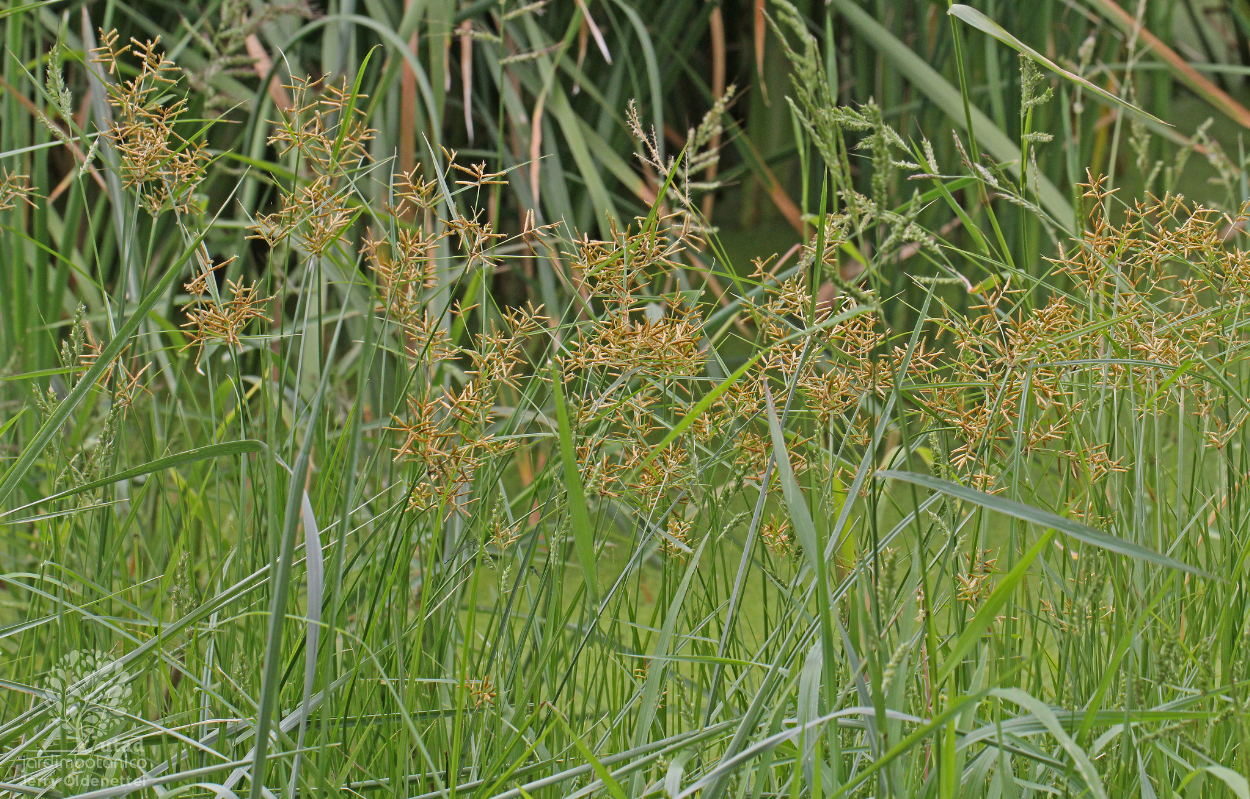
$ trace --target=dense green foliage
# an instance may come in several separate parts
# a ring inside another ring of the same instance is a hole
[[[106,0],[5,6],[0,164],[0,795],[114,796],[681,797],[1250,797],[1250,514],[1243,513],[1250,470],[1250,278],[1243,86],[1250,74],[1250,5],[1243,0],[892,2],[385,0],[271,3]]]

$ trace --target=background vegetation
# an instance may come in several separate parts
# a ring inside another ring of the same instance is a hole
[[[855,797],[1250,796],[1247,473],[1246,154],[1250,5],[1242,0],[818,3],[595,0],[334,0],[330,3],[51,1],[0,8],[4,39],[0,165],[0,792],[10,795],[242,795]]]

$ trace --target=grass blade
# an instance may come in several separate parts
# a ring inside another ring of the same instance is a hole
[[[598,779],[602,781],[609,795],[614,799],[628,799],[624,789],[601,762],[572,729],[562,715],[556,712],[555,717],[573,743],[581,757],[588,762]]]
[[[1188,774],[1178,787],[1177,792],[1183,791],[1188,783],[1194,778],[1205,772],[1212,774],[1224,782],[1238,799],[1250,799],[1250,781],[1244,776],[1225,766],[1211,764],[1200,768]]]
[[[1006,44],[1041,65],[1053,71],[1087,91],[1118,107],[1167,127],[1171,127],[1168,123],[1129,103],[1082,77],[1064,69],[1018,39],[980,11],[964,4],[952,4],[947,12],[952,16]]]
[[[84,400],[112,363],[128,345],[148,314],[177,278],[181,270],[206,236],[204,232],[199,235],[137,306],[100,354],[93,365],[79,379],[74,387],[48,418],[0,480],[0,505],[6,501],[39,455],[73,412]]]
[[[860,7],[851,0],[831,0],[831,4],[886,58],[892,62],[906,77],[960,128],[966,127],[963,99],[959,91],[931,66]],[[1021,149],[979,109],[971,107],[970,114],[977,139],[984,149],[1018,175],[1020,169]],[[1037,190],[1043,206],[1063,228],[1070,228],[1074,223],[1074,209],[1061,191],[1043,175],[1039,175]]]
[[[674,594],[654,649],[644,686],[633,738],[633,746],[638,747],[646,743],[647,735],[655,716],[660,696],[660,689],[665,679],[668,657],[677,624],[681,617],[686,596],[708,540],[706,536],[696,549]],[[631,781],[630,794],[636,796],[640,794],[643,775],[637,772]]]
[[[1105,788],[1092,762],[1084,751],[1065,731],[1050,707],[1031,695],[1019,689],[992,689],[990,695],[1011,701],[1026,708],[1036,716],[1070,756],[1088,788],[1096,799],[1107,799]]]
[[[597,568],[594,547],[594,535],[577,460],[576,447],[573,438],[573,431],[563,391],[563,379],[557,366],[553,363],[552,370],[553,399],[556,407],[563,475],[568,498],[568,509],[578,558],[592,606],[598,604]]]
[[[649,454],[642,460],[638,468],[640,470],[644,469],[670,444],[682,435],[701,415],[707,411],[724,392],[733,386],[759,359],[761,354],[757,353],[751,357],[737,369],[701,398],[653,448]]]
[[[1008,574],[1003,577],[994,590],[982,603],[946,656],[945,663],[936,680],[938,685],[944,684],[962,663],[964,656],[975,646],[989,626],[997,616],[1000,609],[1011,597],[1034,561],[1053,537],[1054,530],[1050,529],[1025,553]]]
[[[298,783],[299,771],[310,709],[313,685],[317,675],[317,663],[322,605],[324,594],[324,563],[320,532],[307,490],[302,492],[301,511],[305,542],[305,560],[308,586],[307,591],[305,662],[303,694],[298,725],[296,754],[293,760],[291,774],[288,785],[288,797],[293,799]]]
[[[266,447],[263,442],[255,440],[245,440],[204,446],[175,455],[162,458],[68,489],[61,491],[27,504],[0,513],[1,518],[34,506],[55,501],[99,488],[110,484],[191,463],[221,457],[264,451]]]
[[[911,472],[884,470],[878,473],[879,479],[892,479],[912,483],[1017,519],[1057,530],[1081,542],[1111,552],[1209,579],[1216,579],[1207,572],[1127,540],[1101,532],[1093,528],[1047,511],[960,485],[937,477]]]
[[[309,473],[316,424],[319,420],[328,377],[331,371],[327,363],[308,416],[308,428],[291,473],[288,489],[285,513],[277,562],[272,564],[274,571],[274,585],[270,604],[260,702],[257,712],[254,763],[251,773],[250,799],[262,799],[266,789],[264,783],[264,769],[270,743],[270,729],[281,689],[283,629],[294,561],[296,532],[303,517],[304,485]]]
[[[1250,111],[1202,75],[1149,30],[1138,25],[1136,20],[1121,7],[1111,0],[1087,0],[1095,8],[1107,19],[1126,34],[1134,34],[1161,58],[1175,77],[1214,107],[1242,126],[1250,129]]]

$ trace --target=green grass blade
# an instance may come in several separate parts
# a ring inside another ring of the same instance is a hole
[[[963,99],[959,91],[922,58],[851,0],[830,0],[832,4],[866,40],[897,68],[959,127],[966,127]],[[1020,169],[1021,149],[980,110],[972,106],[970,114],[978,141],[984,149],[1018,175]],[[1061,191],[1043,175],[1039,175],[1037,190],[1043,206],[1063,228],[1070,229],[1075,223],[1074,209]]]
[[[50,5],[56,0],[44,0],[40,2],[33,3],[22,5],[11,6],[5,9],[0,9],[0,19],[16,13],[23,12]]]
[[[1088,0],[1089,5],[1093,6],[1108,20],[1125,34],[1131,36],[1152,50],[1163,60],[1174,77],[1214,107],[1242,126],[1250,129],[1250,110],[1229,95],[1202,75],[1156,35],[1141,25],[1140,21],[1112,0]]]
[[[1001,579],[992,593],[986,598],[945,657],[945,663],[936,680],[938,685],[943,685],[963,662],[963,658],[977,643],[1024,578],[1033,562],[1048,544],[1055,533],[1052,529],[1046,531],[1042,536],[1020,559],[1008,574]]]
[[[210,445],[193,449],[179,454],[165,457],[68,489],[61,491],[27,504],[0,513],[1,518],[40,504],[49,503],[121,481],[208,459],[264,451],[265,447],[263,442],[255,440],[244,440]]]
[[[93,365],[83,374],[70,392],[59,404],[0,480],[0,505],[6,501],[39,455],[93,388],[113,362],[129,344],[145,318],[177,278],[181,270],[205,237],[206,232],[199,235],[188,249],[175,262],[134,310],[100,354]]]
[[[270,565],[274,567],[274,586],[270,604],[260,701],[257,713],[254,764],[251,774],[250,799],[262,799],[266,789],[264,784],[266,759],[271,741],[269,733],[281,689],[283,632],[296,546],[296,534],[303,516],[304,485],[308,476],[316,427],[320,419],[320,411],[331,369],[326,363],[308,417],[308,427],[290,476],[277,562]]]
[[[1129,103],[1082,77],[1066,70],[1018,39],[980,11],[967,5],[955,3],[950,6],[948,13],[975,28],[1006,44],[1036,62],[1111,104],[1164,126],[1171,127],[1168,123]]]
[[[666,678],[667,661],[677,625],[681,618],[687,593],[705,547],[710,537],[704,537],[690,559],[680,583],[675,591],[654,649],[645,681],[632,742],[633,747],[642,746],[646,741],[649,730],[654,720],[660,696],[660,690]],[[640,794],[643,775],[637,772],[631,781],[630,794],[636,796]]]
[[[609,795],[614,799],[628,799],[627,795],[623,788],[603,764],[586,745],[570,726],[561,714],[557,711],[554,716],[570,738],[579,753],[590,765],[594,773],[603,783]]]
[[[313,689],[317,674],[317,664],[323,599],[325,586],[324,575],[324,560],[320,532],[308,493],[304,489],[301,500],[301,517],[304,531],[307,584],[307,594],[304,683],[298,726],[296,751],[302,753]],[[293,760],[291,775],[288,782],[288,798],[293,799],[297,785],[302,754],[297,754]]]
[[[717,399],[744,375],[761,357],[761,353],[756,353],[732,373],[701,398],[652,449],[639,465],[638,470],[644,469],[669,445],[678,438],[704,413],[715,403]]]
[[[990,695],[1006,699],[1026,708],[1037,717],[1073,760],[1078,771],[1095,799],[1107,799],[1107,795],[1101,779],[1088,755],[1064,730],[1057,717],[1049,706],[1022,690],[1010,688],[990,690]]]
[[[912,483],[1017,519],[1057,530],[1081,542],[1111,552],[1209,579],[1216,579],[1207,572],[1127,540],[1101,532],[1095,529],[1047,511],[963,486],[943,479],[918,473],[890,470],[877,472],[879,479],[892,479]]]
[[[1183,792],[1189,782],[1204,772],[1211,774],[1222,780],[1238,799],[1250,799],[1250,781],[1244,776],[1225,766],[1211,764],[1197,769],[1185,777],[1178,786],[1177,793]]]
[[[597,577],[597,567],[594,546],[594,533],[584,492],[568,409],[565,401],[562,376],[553,362],[552,372],[553,400],[556,407],[563,475],[568,499],[568,510],[578,558],[592,606],[597,605],[599,592]]]

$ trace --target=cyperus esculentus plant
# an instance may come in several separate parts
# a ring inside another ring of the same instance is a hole
[[[103,68],[81,63],[67,27],[50,51],[48,9],[0,10],[13,65],[30,68],[29,88],[7,81],[0,142],[0,333],[24,351],[0,361],[0,735],[0,793],[44,793],[55,778],[56,707],[45,678],[67,649],[107,652],[133,676],[133,706],[105,745],[152,761],[118,764],[114,773],[168,793],[468,797],[869,797],[1237,797],[1247,760],[1247,420],[1245,215],[1170,195],[1190,148],[1238,202],[1240,166],[1218,125],[1160,132],[1114,98],[1157,105],[1166,61],[1152,3],[1129,33],[1086,26],[1117,3],[1053,9],[1054,62],[1118,93],[1110,99],[1032,59],[1015,66],[990,23],[955,39],[942,8],[834,0],[800,10],[785,3],[342,3],[313,20],[296,5],[174,4],[114,5],[105,25],[144,22],[169,48],[104,35]],[[756,200],[774,203],[786,236],[761,228],[762,256],[740,239]],[[683,13],[695,10],[719,37],[706,54]],[[1125,184],[1124,128],[1147,187]],[[1012,22],[1042,3],[978,4]],[[1063,37],[1096,33],[1068,66]],[[1075,184],[1090,160],[1112,175]]]

